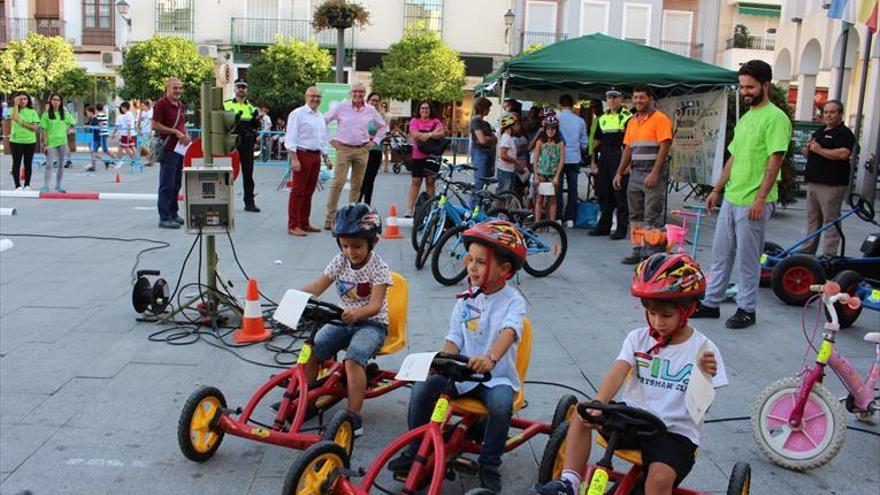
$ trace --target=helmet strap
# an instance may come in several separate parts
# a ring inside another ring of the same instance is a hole
[[[489,257],[485,274],[475,291],[468,276],[468,287],[467,291],[457,294],[455,299],[463,299],[474,298],[480,294],[485,293],[486,289],[491,289],[501,285],[513,276],[510,274],[506,274],[502,275],[490,283],[488,279],[490,274],[494,258],[494,254]]]
[[[680,331],[687,326],[688,319],[696,310],[698,301],[694,300],[686,307],[681,305],[677,306],[679,313],[679,325],[677,329],[670,334],[665,336],[663,335],[653,327],[650,321],[649,315],[647,309],[645,312],[646,320],[648,324],[649,335],[658,342],[648,350],[646,354],[657,354],[661,348],[665,347],[670,344]]]

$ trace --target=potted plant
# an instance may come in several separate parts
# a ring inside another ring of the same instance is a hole
[[[752,40],[748,27],[742,24],[737,24],[734,29],[733,42],[733,48],[739,48],[743,49],[748,48]]]
[[[345,30],[354,26],[362,26],[369,23],[369,13],[360,3],[344,0],[326,0],[316,8],[312,21],[312,25],[316,30],[337,29],[336,62],[336,83],[343,82],[344,46],[344,34]]]

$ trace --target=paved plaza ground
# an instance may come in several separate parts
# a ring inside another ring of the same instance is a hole
[[[286,471],[299,452],[227,436],[215,457],[201,465],[186,460],[177,447],[177,421],[185,399],[200,385],[215,385],[223,391],[230,406],[241,406],[273,370],[248,363],[203,342],[184,347],[148,341],[147,336],[163,327],[136,322],[131,303],[131,269],[137,252],[150,244],[90,240],[11,237],[15,247],[0,254],[0,493],[11,495],[28,488],[35,494],[278,494]],[[526,298],[535,336],[528,379],[562,383],[593,394],[586,378],[598,385],[628,331],[644,325],[644,311],[628,293],[632,269],[619,263],[630,247],[624,241],[590,238],[581,230],[572,230],[566,260],[554,275],[538,279],[523,273],[516,284]],[[748,420],[707,424],[695,468],[684,484],[713,493],[725,493],[728,475],[736,460],[751,462],[753,495],[880,494],[880,437],[849,430],[843,450],[830,464],[808,473],[794,473],[772,465],[756,448]],[[735,311],[734,303],[723,305],[721,320],[697,320],[693,325],[716,342],[725,359],[731,386],[719,391],[709,418],[748,417],[756,395],[769,383],[800,370],[805,344],[801,328],[801,309],[784,305],[767,289],[761,289],[756,326],[744,330],[724,329],[724,319]],[[155,201],[2,199],[0,206],[18,208],[18,215],[0,217],[0,238],[16,233],[150,238],[169,242],[171,247],[143,255],[139,268],[159,269],[172,285],[193,238],[180,231],[158,230]],[[259,166],[256,174],[258,214],[244,213],[238,187],[234,240],[241,263],[272,299],[314,278],[338,249],[328,233],[295,239],[286,233],[287,191],[275,191],[284,171],[281,167]],[[415,271],[409,240],[380,241],[377,250],[386,262],[409,280],[409,349],[377,360],[386,369],[395,369],[408,352],[435,350],[442,344],[455,294],[462,287],[442,287],[434,281],[429,270]],[[389,442],[404,432],[408,391],[404,389],[365,403],[365,435],[356,443],[353,466],[365,466]],[[64,175],[67,191],[155,193],[158,174],[156,166],[138,174],[122,173],[122,184],[115,184],[113,170],[88,174],[78,165]],[[503,458],[504,494],[523,494],[534,482],[546,437],[538,437]],[[874,359],[874,346],[862,341],[863,333],[880,329],[880,313],[865,311],[855,326],[840,333],[837,345],[862,373]],[[768,225],[768,238],[785,246],[801,236],[805,222],[801,204],[777,212]],[[409,180],[407,175],[379,174],[374,203],[384,216],[393,202],[403,211]],[[549,420],[562,388],[533,384],[526,387],[528,404],[520,416]],[[244,278],[234,263],[226,238],[217,238],[221,269],[243,292]],[[879,229],[854,219],[846,225],[850,254],[855,254],[867,231]],[[705,223],[698,260],[707,266],[714,218]],[[238,351],[249,359],[271,364],[273,354],[261,346]],[[445,494],[459,494],[478,483],[471,477],[449,482]],[[315,193],[312,223],[322,225],[326,191]],[[0,160],[0,190],[12,190],[8,156]],[[196,281],[195,259],[183,277],[186,282]],[[879,433],[880,428],[848,419],[851,425]],[[826,380],[837,395],[844,395],[838,379]],[[35,172],[34,185],[41,186],[41,172]],[[672,206],[680,203],[681,195],[671,196]]]

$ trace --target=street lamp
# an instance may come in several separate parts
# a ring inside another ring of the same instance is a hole
[[[116,4],[116,8],[118,13],[123,20],[127,23],[128,27],[131,27],[131,17],[129,16],[130,4],[125,0],[119,0]]]
[[[510,9],[503,15],[505,26],[506,26],[505,35],[506,36],[514,22],[515,16],[514,12]]]

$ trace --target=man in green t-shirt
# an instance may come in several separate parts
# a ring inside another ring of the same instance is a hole
[[[763,248],[766,222],[778,197],[777,187],[782,161],[788,149],[792,132],[791,121],[788,115],[769,101],[768,97],[772,75],[771,67],[764,61],[752,60],[742,65],[739,71],[740,92],[749,109],[736,125],[733,140],[727,148],[731,155],[706,202],[709,210],[714,211],[723,193],[712,245],[712,260],[705,298],[698,306],[693,318],[720,318],[719,305],[724,299],[736,256],[740,258],[736,301],[738,309],[726,322],[727,328],[745,328],[756,323],[757,292],[760,278],[760,257]]]

